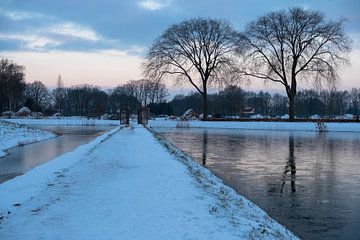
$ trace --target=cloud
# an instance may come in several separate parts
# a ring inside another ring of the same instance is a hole
[[[45,30],[50,33],[62,35],[86,40],[91,41],[99,41],[101,37],[100,36],[99,34],[89,27],[84,26],[71,22],[67,22],[55,25],[54,25]]]
[[[12,20],[17,21],[29,19],[33,19],[48,18],[52,18],[52,17],[42,14],[35,12],[19,11],[0,9],[0,15],[2,15]]]
[[[100,40],[106,43],[111,43],[107,39],[96,32],[96,31],[89,27],[72,22],[62,22],[58,23],[53,23],[47,26],[41,27],[33,27],[35,26],[27,27],[25,30],[13,32],[0,32],[0,39],[10,41],[18,41],[21,43],[20,47],[30,50],[50,50],[55,47],[66,46],[64,45],[70,44],[75,41],[90,42],[99,42]]]
[[[5,40],[14,40],[19,41],[22,43],[22,47],[27,49],[40,50],[44,48],[45,47],[52,47],[57,46],[61,44],[58,40],[52,39],[44,36],[40,36],[32,34],[5,34],[1,34],[0,32],[0,39]]]
[[[8,32],[0,32],[0,40],[16,43],[17,47],[17,50],[44,51],[65,50],[80,51],[84,50],[89,52],[93,51],[97,51],[100,49],[120,49],[127,54],[132,55],[140,56],[144,55],[146,48],[142,46],[135,45],[125,46],[118,40],[105,37],[98,33],[90,27],[72,22],[62,22],[43,27],[33,28],[28,28],[24,31]],[[118,55],[119,51],[115,53]],[[108,53],[112,53],[110,50]]]
[[[43,50],[64,45],[73,42],[71,41],[79,40],[91,42],[98,42],[102,37],[92,29],[81,25],[69,22],[64,23],[52,25],[44,28],[39,28],[29,29],[26,31],[20,32],[0,33],[0,39],[5,40],[14,40],[19,41],[23,44],[21,46],[26,49],[33,50]]]
[[[140,0],[138,3],[140,6],[146,9],[154,11],[157,10],[159,10],[169,5],[170,4],[169,0]]]
[[[14,28],[8,29],[5,31],[0,32],[0,40],[20,42],[19,46],[23,49],[34,50],[50,50],[56,47],[72,47],[72,43],[79,44],[82,40],[85,44],[91,42],[91,43],[102,41],[102,42],[110,45],[111,41],[97,33],[95,30],[90,27],[75,22],[67,21],[48,15],[41,14],[37,12],[19,11],[11,10],[0,8],[0,15],[4,16],[13,21],[14,26],[20,26]],[[35,20],[37,22],[31,22],[31,24],[27,22],[18,22],[21,20]]]

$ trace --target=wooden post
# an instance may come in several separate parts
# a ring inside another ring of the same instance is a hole
[[[140,109],[137,109],[137,122],[138,124],[142,124],[142,116],[143,118],[142,113],[142,108],[138,108]]]
[[[120,112],[120,124],[123,124],[128,125],[129,123],[129,109],[125,108],[127,109],[121,109]]]
[[[148,107],[142,107],[144,108],[139,108],[137,111],[138,120],[138,124],[147,124],[148,122],[148,120],[150,116],[150,112]]]

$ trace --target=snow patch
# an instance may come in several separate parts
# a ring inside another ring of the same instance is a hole
[[[6,156],[6,152],[4,150],[14,147],[23,145],[44,140],[55,137],[56,135],[52,133],[45,131],[31,128],[26,126],[8,122],[4,121],[0,121],[0,157]]]
[[[107,125],[119,126],[119,121],[117,120],[108,120],[90,119],[82,117],[60,117],[58,118],[52,118],[30,119],[3,119],[3,122],[4,121],[21,124],[30,125],[51,125],[49,126],[58,125],[69,125],[67,126],[73,125],[86,126]]]

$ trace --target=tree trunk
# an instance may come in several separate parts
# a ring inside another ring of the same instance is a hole
[[[12,99],[9,95],[9,99],[8,97],[9,101],[9,111],[12,111]]]
[[[203,94],[203,121],[206,121],[208,118],[208,103],[207,94]]]
[[[294,137],[292,134],[289,139],[289,153],[288,164],[290,172],[291,192],[294,193],[296,192],[296,186],[295,182],[296,176],[296,168],[294,152],[295,146],[294,141]]]
[[[203,134],[203,147],[202,160],[202,164],[205,165],[206,165],[207,151],[208,145],[207,147],[208,139],[208,134],[206,129]]]
[[[292,121],[290,122],[294,121],[295,117],[295,96],[291,94],[288,95],[289,101],[289,121]]]
[[[202,93],[203,97],[203,121],[206,121],[208,118],[208,101],[207,90],[206,83],[203,83],[203,95]]]

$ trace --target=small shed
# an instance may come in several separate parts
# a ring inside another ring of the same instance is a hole
[[[250,116],[255,114],[255,108],[251,107],[244,107],[244,109],[242,113],[243,116],[246,117],[250,117]]]

